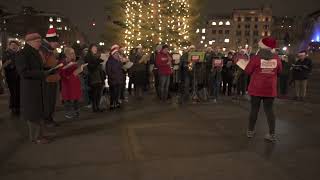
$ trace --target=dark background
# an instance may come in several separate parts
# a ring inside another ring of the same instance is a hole
[[[106,30],[105,25],[107,21],[105,10],[106,4],[110,1],[106,0],[1,0],[0,4],[5,6],[10,10],[15,11],[19,10],[21,6],[32,6],[39,10],[53,12],[58,12],[71,19],[71,20],[82,32],[86,33],[91,40],[99,41],[99,35]],[[289,16],[297,15],[296,16],[308,14],[320,9],[320,0],[246,0],[198,0],[198,4],[203,15],[227,13],[231,14],[233,8],[254,8],[261,7],[265,4],[272,5],[274,15]],[[93,30],[92,23],[94,20],[96,24]]]

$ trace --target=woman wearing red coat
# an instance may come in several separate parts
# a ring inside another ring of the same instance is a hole
[[[249,139],[250,138],[254,137],[255,131],[255,125],[258,117],[258,113],[260,108],[261,101],[263,101],[263,105],[265,113],[267,117],[269,128],[269,134],[265,135],[265,139],[272,142],[276,142],[275,131],[275,117],[273,107],[274,100],[277,95],[277,78],[282,70],[282,66],[281,61],[278,56],[273,53],[273,51],[276,47],[276,40],[270,37],[268,37],[261,40],[259,44],[260,49],[257,55],[251,57],[251,59],[245,70],[246,73],[251,76],[248,92],[251,97],[251,108],[247,135]]]
[[[79,76],[79,74],[83,69],[83,65],[79,68],[75,60],[76,59],[74,50],[71,48],[66,48],[64,52],[66,56],[65,66],[60,70],[61,82],[61,95],[64,102],[65,112],[65,117],[69,119],[78,118],[79,116],[79,101],[82,95],[81,92],[81,84]]]

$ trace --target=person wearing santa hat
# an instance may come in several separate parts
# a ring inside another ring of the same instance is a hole
[[[307,53],[305,50],[298,52],[298,59],[293,65],[293,78],[295,83],[296,95],[295,100],[303,101],[306,95],[307,89],[308,79],[312,70],[312,60],[307,57]]]
[[[263,102],[263,105],[265,113],[266,114],[269,127],[269,133],[265,136],[265,140],[272,142],[276,142],[275,130],[275,126],[276,120],[275,115],[273,109],[273,105],[275,97],[277,97],[277,78],[282,70],[282,66],[280,58],[273,52],[276,47],[276,40],[271,37],[267,37],[260,40],[259,45],[260,50],[256,55],[252,56],[248,64],[245,69],[246,73],[251,76],[251,80],[249,85],[248,92],[251,97],[251,106],[247,136],[249,138],[253,138],[255,134],[255,125],[257,120],[261,102]]]
[[[119,100],[120,96],[121,88],[124,82],[123,77],[124,79],[124,74],[122,68],[123,66],[121,60],[121,55],[119,51],[120,47],[119,45],[113,45],[110,51],[110,55],[106,64],[106,72],[108,77],[108,81],[110,93],[110,110],[114,110],[116,108],[120,108],[120,104]]]
[[[44,94],[45,92],[44,105],[45,105],[44,112],[46,125],[50,127],[56,127],[60,125],[55,121],[53,117],[54,115],[56,104],[57,99],[58,83],[60,80],[60,75],[57,73],[51,75],[46,78],[44,85]],[[56,50],[59,46],[59,37],[54,28],[50,28],[47,32],[46,36],[42,41],[41,47],[40,47],[39,51],[44,63],[44,69],[47,70],[51,69],[57,66],[58,64],[58,54]]]

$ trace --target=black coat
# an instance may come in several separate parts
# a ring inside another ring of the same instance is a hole
[[[296,80],[306,80],[308,79],[310,74],[312,71],[312,63],[311,59],[306,58],[306,59],[302,61],[303,60],[298,60],[293,66],[293,79]]]
[[[17,72],[15,63],[16,57],[16,52],[13,52],[12,50],[8,50],[4,52],[2,60],[3,60],[3,64],[10,60],[11,60],[11,63],[4,68],[5,76],[8,83],[16,81],[17,82],[19,82],[19,77]]]
[[[106,64],[106,71],[108,78],[108,82],[109,86],[118,85],[120,85],[124,83],[124,75],[122,67],[122,63],[119,61],[113,58],[113,56],[110,56]]]
[[[106,77],[106,75],[102,68],[102,64],[100,64],[104,61],[94,55],[88,54],[85,58],[85,62],[89,63],[88,64],[87,69],[88,67],[88,78],[89,86],[102,85],[104,85]]]
[[[40,122],[43,118],[43,113],[44,109],[43,100],[44,97],[43,88],[45,78],[45,74],[43,70],[43,62],[38,50],[34,49],[34,48],[27,44],[26,44],[23,50],[18,53],[16,60],[16,66],[21,79],[21,99],[22,117],[26,120],[36,122]]]

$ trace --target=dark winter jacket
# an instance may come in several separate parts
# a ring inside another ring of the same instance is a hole
[[[282,66],[281,61],[278,56],[273,54],[270,50],[265,50],[263,49],[259,51],[258,55],[255,55],[251,57],[250,61],[245,70],[246,73],[251,76],[250,84],[248,89],[249,95],[253,96],[264,97],[276,97],[277,95],[277,78],[279,74],[280,74],[282,70]]]
[[[43,62],[38,50],[34,49],[34,48],[27,44],[26,44],[23,50],[20,51],[17,55],[16,66],[21,79],[21,99],[22,117],[26,120],[36,122],[40,122],[43,118],[44,104],[44,94],[43,90],[44,86],[45,74],[43,68]]]
[[[306,80],[308,79],[310,74],[312,71],[312,60],[308,58],[304,59],[306,60],[298,60],[293,66],[293,79],[296,80]]]
[[[16,69],[16,65],[15,63],[16,59],[16,55],[17,53],[9,49],[10,50],[5,51],[3,55],[2,62],[4,64],[8,62],[8,61],[12,61],[5,67],[4,66],[4,70],[7,81],[10,80],[15,80],[19,79],[18,74]]]
[[[122,63],[118,60],[116,59],[112,56],[110,56],[106,64],[106,71],[108,78],[108,82],[109,86],[118,85],[119,85],[123,84],[124,80],[124,76],[122,68]]]
[[[88,67],[87,65],[88,71],[88,80],[89,86],[99,85],[103,85],[106,78],[104,71],[103,71],[101,63],[103,62],[103,60],[89,53],[88,54],[85,58],[85,62],[88,63]]]
[[[282,60],[281,63],[282,61],[282,71],[280,75],[281,76],[289,76],[290,74],[290,69],[291,65],[287,62]]]
[[[235,68],[233,60],[234,59],[224,58],[224,65],[222,69],[222,73],[223,77],[228,78],[233,78],[235,70]]]

